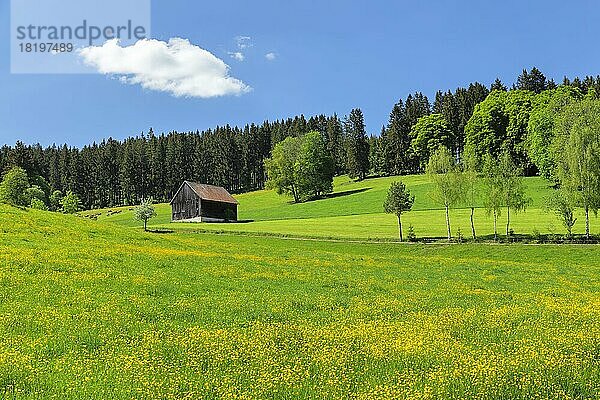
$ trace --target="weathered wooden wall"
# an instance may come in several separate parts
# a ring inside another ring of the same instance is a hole
[[[200,216],[200,200],[196,193],[187,185],[186,183],[176,195],[172,203],[172,220],[181,220],[194,218]]]
[[[207,200],[201,200],[194,190],[186,183],[181,188],[175,196],[171,204],[172,208],[172,220],[174,221],[190,219],[198,217],[208,218],[220,220],[237,220],[237,204]]]

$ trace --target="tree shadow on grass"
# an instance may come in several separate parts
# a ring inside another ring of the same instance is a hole
[[[344,191],[326,194],[319,197],[307,200],[300,203],[295,203],[294,201],[290,201],[289,204],[298,204],[309,203],[327,199],[337,198],[338,197],[342,197],[354,194],[365,192],[372,189],[371,187],[366,187],[368,188],[364,188]]]
[[[342,197],[354,194],[362,193],[372,189],[371,187],[365,187],[367,188],[363,188],[338,192],[327,194],[322,197],[322,199],[326,199],[333,198]]]
[[[254,222],[254,220],[250,219],[244,219],[242,220],[235,220],[215,221],[204,221],[201,223],[206,224],[216,224],[214,225],[221,224],[241,224]]]

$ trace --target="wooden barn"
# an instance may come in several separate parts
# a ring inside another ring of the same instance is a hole
[[[218,222],[233,221],[237,221],[237,207],[239,203],[230,194],[225,188],[206,184],[184,181],[177,191],[170,203],[172,208],[172,221]]]

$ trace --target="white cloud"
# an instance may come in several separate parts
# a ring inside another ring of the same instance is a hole
[[[276,53],[272,52],[268,52],[270,53],[265,54],[265,58],[270,61],[276,60],[274,59],[277,57]]]
[[[230,52],[229,55],[236,60],[240,62],[245,60],[245,56],[243,53],[239,52]]]
[[[238,36],[235,38],[238,48],[241,50],[248,48],[253,46],[252,39],[250,36]]]
[[[194,97],[207,98],[228,95],[239,95],[247,92],[252,89],[241,81],[229,75],[230,70],[228,65],[208,51],[190,43],[188,39],[176,38],[171,38],[168,42],[146,39],[141,40],[130,46],[122,47],[117,39],[109,40],[101,46],[91,46],[79,50],[79,55],[83,60],[85,64],[94,68],[102,74],[115,75],[123,82],[129,84],[138,84],[147,89],[169,93],[177,97]]]

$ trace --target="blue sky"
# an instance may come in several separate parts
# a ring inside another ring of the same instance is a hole
[[[13,144],[17,140],[46,145],[63,142],[78,146],[109,137],[122,138],[154,128],[155,132],[200,130],[226,123],[242,125],[303,114],[347,114],[353,106],[363,108],[369,133],[378,133],[394,103],[414,91],[422,91],[432,99],[436,89],[452,89],[476,80],[488,85],[497,77],[510,85],[523,68],[537,66],[548,76],[560,82],[562,77],[600,73],[600,53],[598,49],[600,5],[593,1],[513,1],[493,2],[471,1],[364,1],[252,1],[209,2],[176,0],[152,1],[152,37],[165,42],[176,37],[186,39],[230,65],[230,75],[252,88],[248,93],[209,98],[177,97],[163,91],[154,91],[101,74],[11,74],[9,47],[10,8],[7,0],[0,2],[0,112],[0,144]],[[240,49],[236,40],[240,35],[249,37],[251,46]],[[236,60],[230,53],[244,53],[244,61]],[[271,61],[265,57],[266,53],[276,54]]]

